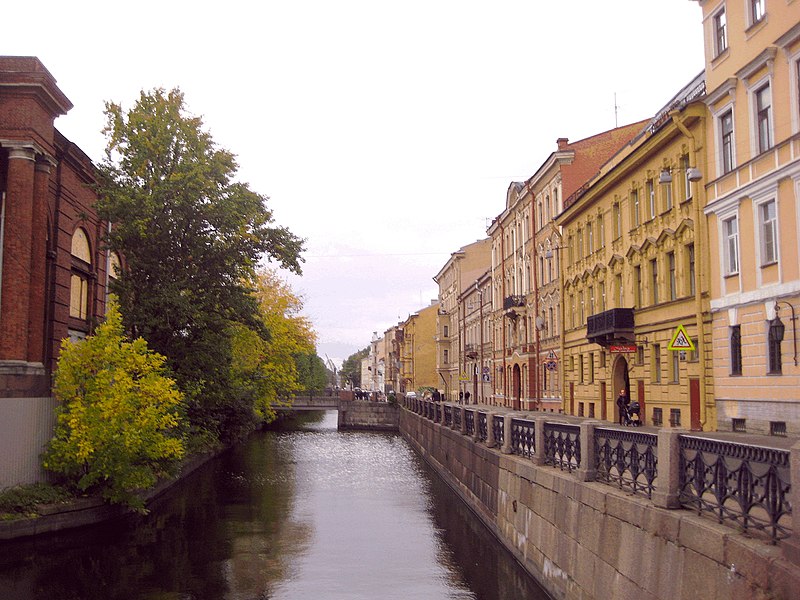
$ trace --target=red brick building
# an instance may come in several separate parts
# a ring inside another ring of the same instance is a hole
[[[72,104],[56,85],[56,81],[36,57],[0,57],[0,488],[41,478],[38,457],[52,430],[51,377],[62,339],[84,337],[104,313],[109,266],[118,262],[118,258],[104,249],[101,240],[105,226],[95,215],[94,166],[88,157],[54,128],[54,119],[72,109]]]

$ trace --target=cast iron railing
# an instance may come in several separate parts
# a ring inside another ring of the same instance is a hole
[[[461,414],[462,412],[460,408],[454,408],[452,415],[452,428],[461,430]]]
[[[657,454],[658,436],[653,434],[598,427],[594,431],[597,466],[597,480],[624,488],[651,498],[657,474]]]
[[[486,442],[488,438],[488,421],[487,414],[483,412],[478,412],[478,430],[479,434],[478,437],[478,441],[482,442]]]
[[[465,431],[466,435],[473,436],[475,431],[475,412],[471,409],[465,409]]]
[[[534,422],[522,419],[512,418],[511,425],[511,444],[513,453],[525,457],[529,458],[533,456],[535,452],[535,431]]]
[[[435,422],[440,423],[442,422],[442,407],[440,403],[435,402],[434,405]]]
[[[785,450],[747,445],[694,436],[680,435],[679,480],[680,500],[683,506],[696,510],[699,514],[705,512],[713,514],[721,524],[725,521],[734,523],[744,531],[755,530],[765,532],[774,544],[778,540],[788,537],[791,531],[791,510],[788,495],[790,489],[789,452]]]
[[[504,415],[494,415],[492,423],[492,428],[494,437],[495,445],[499,447],[503,446],[505,440],[504,437]]]
[[[581,459],[580,434],[580,426],[557,423],[544,423],[544,463],[559,467],[562,470],[566,469],[571,472],[579,467]]]
[[[451,406],[446,404],[443,409],[444,413],[444,425],[450,427],[452,426],[453,410]]]

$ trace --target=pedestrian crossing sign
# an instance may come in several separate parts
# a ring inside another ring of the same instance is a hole
[[[687,351],[685,350],[695,351],[695,347],[691,339],[688,335],[683,325],[678,325],[668,346],[668,350],[677,351]]]

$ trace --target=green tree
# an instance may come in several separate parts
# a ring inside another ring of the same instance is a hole
[[[344,362],[340,371],[342,383],[342,385],[348,383],[353,387],[361,387],[361,361],[369,355],[369,346],[355,353],[347,358]]]
[[[319,391],[324,389],[328,382],[328,370],[323,361],[314,351],[296,354],[294,358],[297,366],[300,384],[299,389],[307,391]]]
[[[315,335],[307,318],[300,314],[303,306],[302,302],[272,269],[260,269],[257,274],[254,294],[263,328],[257,331],[238,324],[233,329],[233,379],[237,393],[245,398],[253,408],[255,417],[263,421],[271,421],[274,417],[272,406],[302,386],[295,356],[310,352],[314,349]],[[258,335],[265,330],[268,336]]]
[[[299,274],[303,242],[287,229],[275,225],[265,197],[234,181],[239,166],[229,151],[218,148],[198,117],[188,116],[181,91],[157,89],[148,93],[142,92],[134,107],[125,113],[119,104],[106,103],[106,157],[101,167],[98,212],[113,223],[107,243],[124,256],[123,272],[113,288],[119,296],[126,329],[134,336],[144,337],[152,349],[166,356],[180,386],[187,396],[192,424],[224,439],[239,437],[248,427],[251,417],[248,404],[232,393],[232,325],[239,323],[265,336],[252,290],[256,266],[264,256]]]
[[[98,490],[106,499],[142,510],[145,506],[136,492],[153,486],[159,477],[173,473],[185,450],[181,434],[183,398],[174,381],[167,374],[164,357],[149,350],[143,338],[129,341],[124,337],[121,316],[116,302],[111,300],[104,323],[98,326],[94,334],[77,343],[64,340],[55,374],[54,393],[59,402],[55,433],[46,450],[43,463],[45,468],[64,476],[81,490]]]

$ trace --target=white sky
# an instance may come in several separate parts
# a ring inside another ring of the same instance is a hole
[[[454,250],[485,236],[488,222],[502,211],[509,182],[529,178],[555,148],[558,136],[574,141],[615,127],[615,93],[619,126],[651,116],[704,67],[700,6],[691,0],[491,0],[368,0],[152,1],[86,0],[74,3],[39,0],[35,3],[9,2],[2,12],[1,55],[37,55],[76,107],[55,125],[98,163],[103,156],[103,101],[112,100],[129,109],[142,89],[181,87],[191,113],[200,115],[217,143],[238,155],[241,180],[268,197],[277,221],[308,241],[303,278],[289,277],[319,335],[318,353],[338,362],[369,343],[373,331],[381,333],[437,297],[433,278]]]

